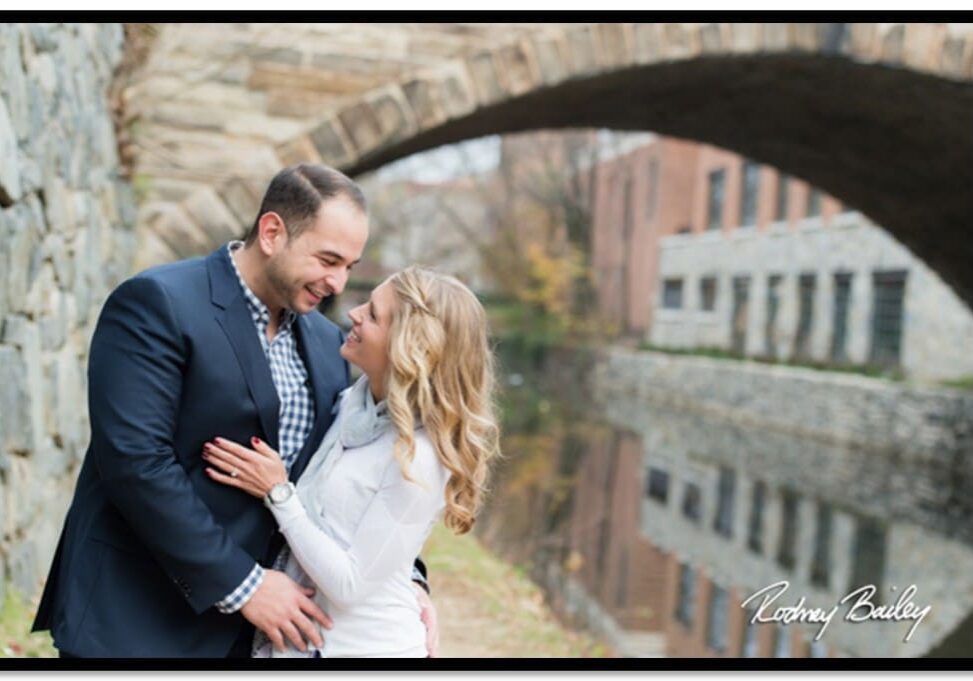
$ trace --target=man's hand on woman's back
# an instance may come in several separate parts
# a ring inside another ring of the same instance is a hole
[[[435,607],[426,591],[418,583],[413,583],[417,595],[417,599],[420,607],[420,617],[426,628],[426,644],[427,652],[429,657],[438,657],[439,639],[439,630],[437,614]]]

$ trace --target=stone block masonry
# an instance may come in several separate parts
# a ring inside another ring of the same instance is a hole
[[[703,569],[717,584],[732,585],[746,594],[786,578],[794,594],[807,595],[810,606],[836,603],[860,583],[855,581],[862,564],[887,587],[917,584],[923,601],[934,608],[909,644],[901,640],[908,628],[892,629],[883,624],[857,626],[836,621],[824,642],[854,656],[923,656],[968,617],[973,605],[973,533],[969,530],[973,509],[973,394],[807,369],[612,348],[597,357],[587,393],[610,425],[635,433],[642,442],[643,470],[658,469],[667,474],[668,503],[645,495],[641,510],[642,533],[657,547]],[[875,568],[855,538],[862,519],[870,519],[883,529],[882,568]],[[816,513],[825,506],[834,518],[826,540],[830,556],[824,583],[812,576],[818,541]],[[796,516],[789,565],[781,564],[785,494],[794,498]],[[757,549],[752,545],[756,482],[764,483],[763,519]],[[689,482],[701,490],[696,518],[688,516],[679,503]],[[736,489],[725,508],[719,500],[722,472],[731,470]],[[714,518],[728,517],[729,531],[715,532]]]
[[[0,319],[0,576],[27,597],[32,596],[48,569],[89,437],[84,371],[90,339],[100,308],[110,290],[130,274],[135,248],[135,206],[130,188],[120,177],[115,133],[106,93],[122,54],[123,34],[119,24],[0,24]]]

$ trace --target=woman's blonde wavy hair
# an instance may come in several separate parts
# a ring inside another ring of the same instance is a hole
[[[398,436],[394,453],[406,479],[411,480],[408,467],[415,455],[415,425],[417,420],[422,424],[443,464],[452,474],[446,488],[444,523],[457,534],[467,533],[472,527],[486,491],[490,460],[499,454],[499,434],[494,405],[494,359],[489,343],[486,315],[475,295],[457,278],[413,265],[393,275],[388,280],[395,292],[396,304],[389,333],[389,362],[386,399],[390,417]]]

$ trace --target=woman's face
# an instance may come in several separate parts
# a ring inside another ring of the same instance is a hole
[[[368,301],[348,312],[353,325],[340,351],[342,357],[361,368],[368,377],[373,390],[384,392],[384,379],[388,364],[389,333],[396,302],[395,291],[387,280],[373,290]]]

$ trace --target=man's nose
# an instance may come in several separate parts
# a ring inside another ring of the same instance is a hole
[[[326,277],[329,285],[334,294],[341,294],[348,280],[348,274],[347,270],[343,269],[339,272],[336,272]]]

